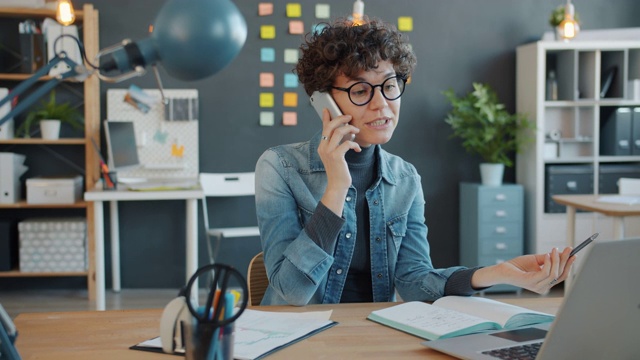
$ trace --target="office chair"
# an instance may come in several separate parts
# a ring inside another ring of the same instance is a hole
[[[255,173],[251,172],[245,173],[200,173],[200,184],[203,190],[202,207],[204,220],[205,232],[207,239],[207,245],[211,262],[214,263],[222,238],[231,238],[259,236],[258,226],[234,227],[210,228],[209,221],[209,215],[207,210],[208,204],[207,199],[217,197],[230,197],[253,196],[255,193]],[[211,243],[215,240],[215,244]]]
[[[264,262],[263,252],[260,252],[252,258],[249,264],[247,274],[248,296],[248,302],[249,306],[255,306],[260,305],[262,299],[268,287],[269,283]]]

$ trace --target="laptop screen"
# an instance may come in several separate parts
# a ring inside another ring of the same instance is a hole
[[[106,120],[104,123],[108,154],[108,164],[111,169],[115,171],[134,168],[141,166],[138,155],[134,126],[133,121],[112,121]]]

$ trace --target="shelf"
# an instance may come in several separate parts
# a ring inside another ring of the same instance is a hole
[[[13,270],[11,271],[0,271],[0,278],[30,277],[84,277],[88,275],[88,272],[84,271],[85,272],[22,272],[18,270]]]
[[[56,14],[55,9],[37,8],[28,8],[8,7],[0,8],[0,17],[10,17],[23,18],[27,17],[36,18],[43,18],[48,17],[55,18]],[[81,21],[84,17],[84,10],[75,9],[76,21]]]
[[[65,209],[82,208],[86,208],[88,203],[84,201],[77,202],[72,204],[29,204],[24,200],[17,203],[7,204],[0,204],[0,209],[6,209],[10,208],[19,209],[27,209],[44,208]]]
[[[39,138],[14,138],[16,139],[4,140],[0,140],[0,144],[23,145],[85,145],[87,141],[83,138],[63,138],[56,140],[47,140]]]

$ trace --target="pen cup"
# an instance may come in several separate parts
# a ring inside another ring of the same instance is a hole
[[[117,174],[114,170],[110,172],[103,172],[102,174],[102,178],[103,190],[116,190],[117,188]]]
[[[186,360],[233,360],[233,348],[234,336],[233,331],[227,329],[233,329],[232,325],[222,327],[218,327],[210,323],[199,323],[191,325],[184,325],[185,355]]]

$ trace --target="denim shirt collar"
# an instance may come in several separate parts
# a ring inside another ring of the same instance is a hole
[[[396,180],[390,166],[389,162],[388,153],[382,149],[380,145],[375,145],[377,148],[376,153],[378,164],[380,164],[377,179],[382,179],[392,185],[396,185]],[[325,171],[324,165],[317,151],[321,140],[321,132],[317,132],[309,141],[309,152],[308,156],[309,162],[309,167],[310,171]],[[374,185],[377,186],[378,182]]]

